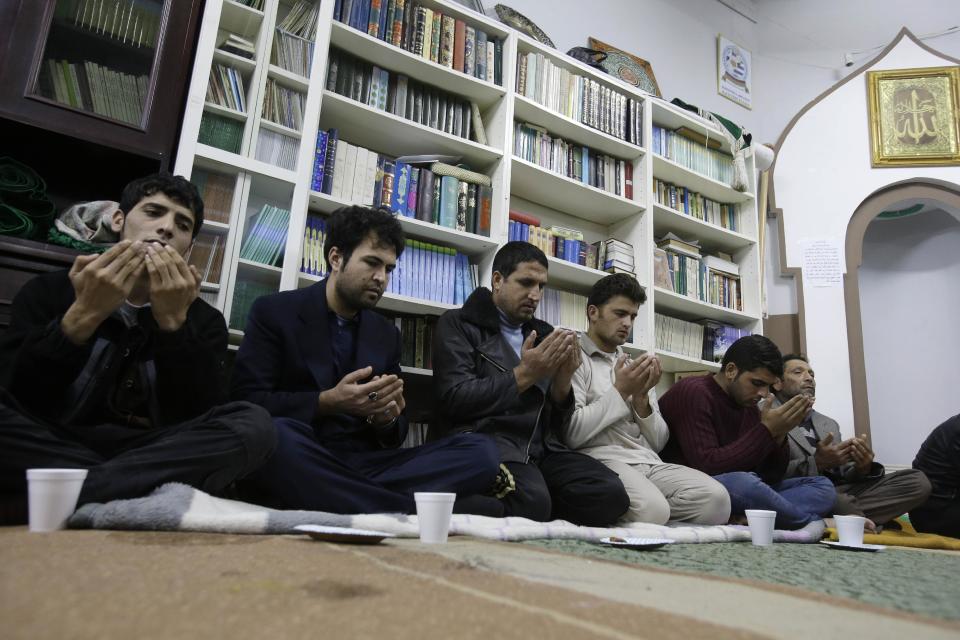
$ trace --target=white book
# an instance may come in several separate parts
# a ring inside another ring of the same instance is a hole
[[[374,201],[376,182],[377,167],[379,159],[377,152],[369,151],[367,159],[366,169],[366,173],[363,196],[361,203],[367,206],[372,206]]]
[[[362,204],[366,190],[367,167],[368,157],[371,152],[367,148],[358,147],[353,169],[348,175],[353,175],[352,189],[350,199],[353,204]]]
[[[495,81],[494,69],[495,53],[495,49],[493,41],[487,41],[486,46],[486,80],[491,83]]]
[[[351,145],[340,138],[337,142],[334,159],[333,176],[331,191],[332,196],[343,199],[343,189],[345,168],[348,150]]]

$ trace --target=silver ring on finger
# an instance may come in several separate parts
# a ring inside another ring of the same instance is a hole
[[[368,399],[373,402],[376,402],[379,396],[378,392],[376,391],[372,391],[368,393]]]

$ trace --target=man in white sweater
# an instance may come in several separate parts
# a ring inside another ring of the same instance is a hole
[[[635,278],[627,273],[606,276],[593,286],[587,304],[589,331],[580,335],[582,361],[572,380],[575,402],[574,413],[564,429],[564,440],[569,447],[594,457],[618,474],[630,498],[630,507],[620,521],[662,524],[672,521],[702,524],[726,524],[730,514],[730,500],[726,489],[710,476],[685,466],[664,463],[658,455],[668,441],[669,431],[657,404],[655,389],[661,375],[660,361],[651,353],[632,360],[623,351],[622,346],[628,338],[646,294]]]

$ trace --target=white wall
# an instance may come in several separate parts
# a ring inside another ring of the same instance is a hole
[[[960,185],[960,167],[898,168],[872,169],[870,165],[870,142],[866,119],[867,107],[864,77],[858,77],[840,87],[808,111],[797,122],[782,144],[776,167],[776,188],[777,206],[782,207],[787,267],[801,267],[803,239],[833,239],[843,245],[849,220],[856,209],[870,194],[890,184],[922,178]],[[843,287],[804,287],[805,322],[807,351],[818,374],[818,410],[837,419],[844,437],[853,434],[853,412]],[[872,68],[877,69],[896,69],[945,65],[945,60],[904,39]],[[954,377],[954,354],[947,358],[922,362],[911,367],[905,357],[902,366],[904,371],[923,371],[931,390]],[[906,303],[900,295],[889,300],[890,307],[904,308]],[[907,403],[923,402],[925,398],[904,398]],[[941,392],[952,393],[943,386]]]
[[[960,333],[957,329],[960,310],[960,222],[945,211],[933,209],[907,218],[891,220],[874,220],[866,231],[859,280],[872,440],[878,460],[887,463],[909,465],[922,442],[933,428],[960,410],[955,389],[955,362],[960,353]]]

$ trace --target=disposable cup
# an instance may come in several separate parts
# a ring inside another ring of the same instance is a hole
[[[414,492],[418,518],[420,539],[421,543],[436,544],[446,543],[448,535],[454,502],[456,497],[456,493],[422,492]]]
[[[68,518],[75,511],[79,495],[88,471],[84,469],[27,469],[28,488],[29,530],[33,532],[48,532],[64,529]]]
[[[865,518],[861,516],[851,515],[834,515],[834,519],[840,544],[846,546],[862,546],[865,523]]]
[[[745,510],[751,535],[751,541],[754,546],[770,546],[773,542],[773,535],[776,516],[776,511],[770,510],[749,510]]]

